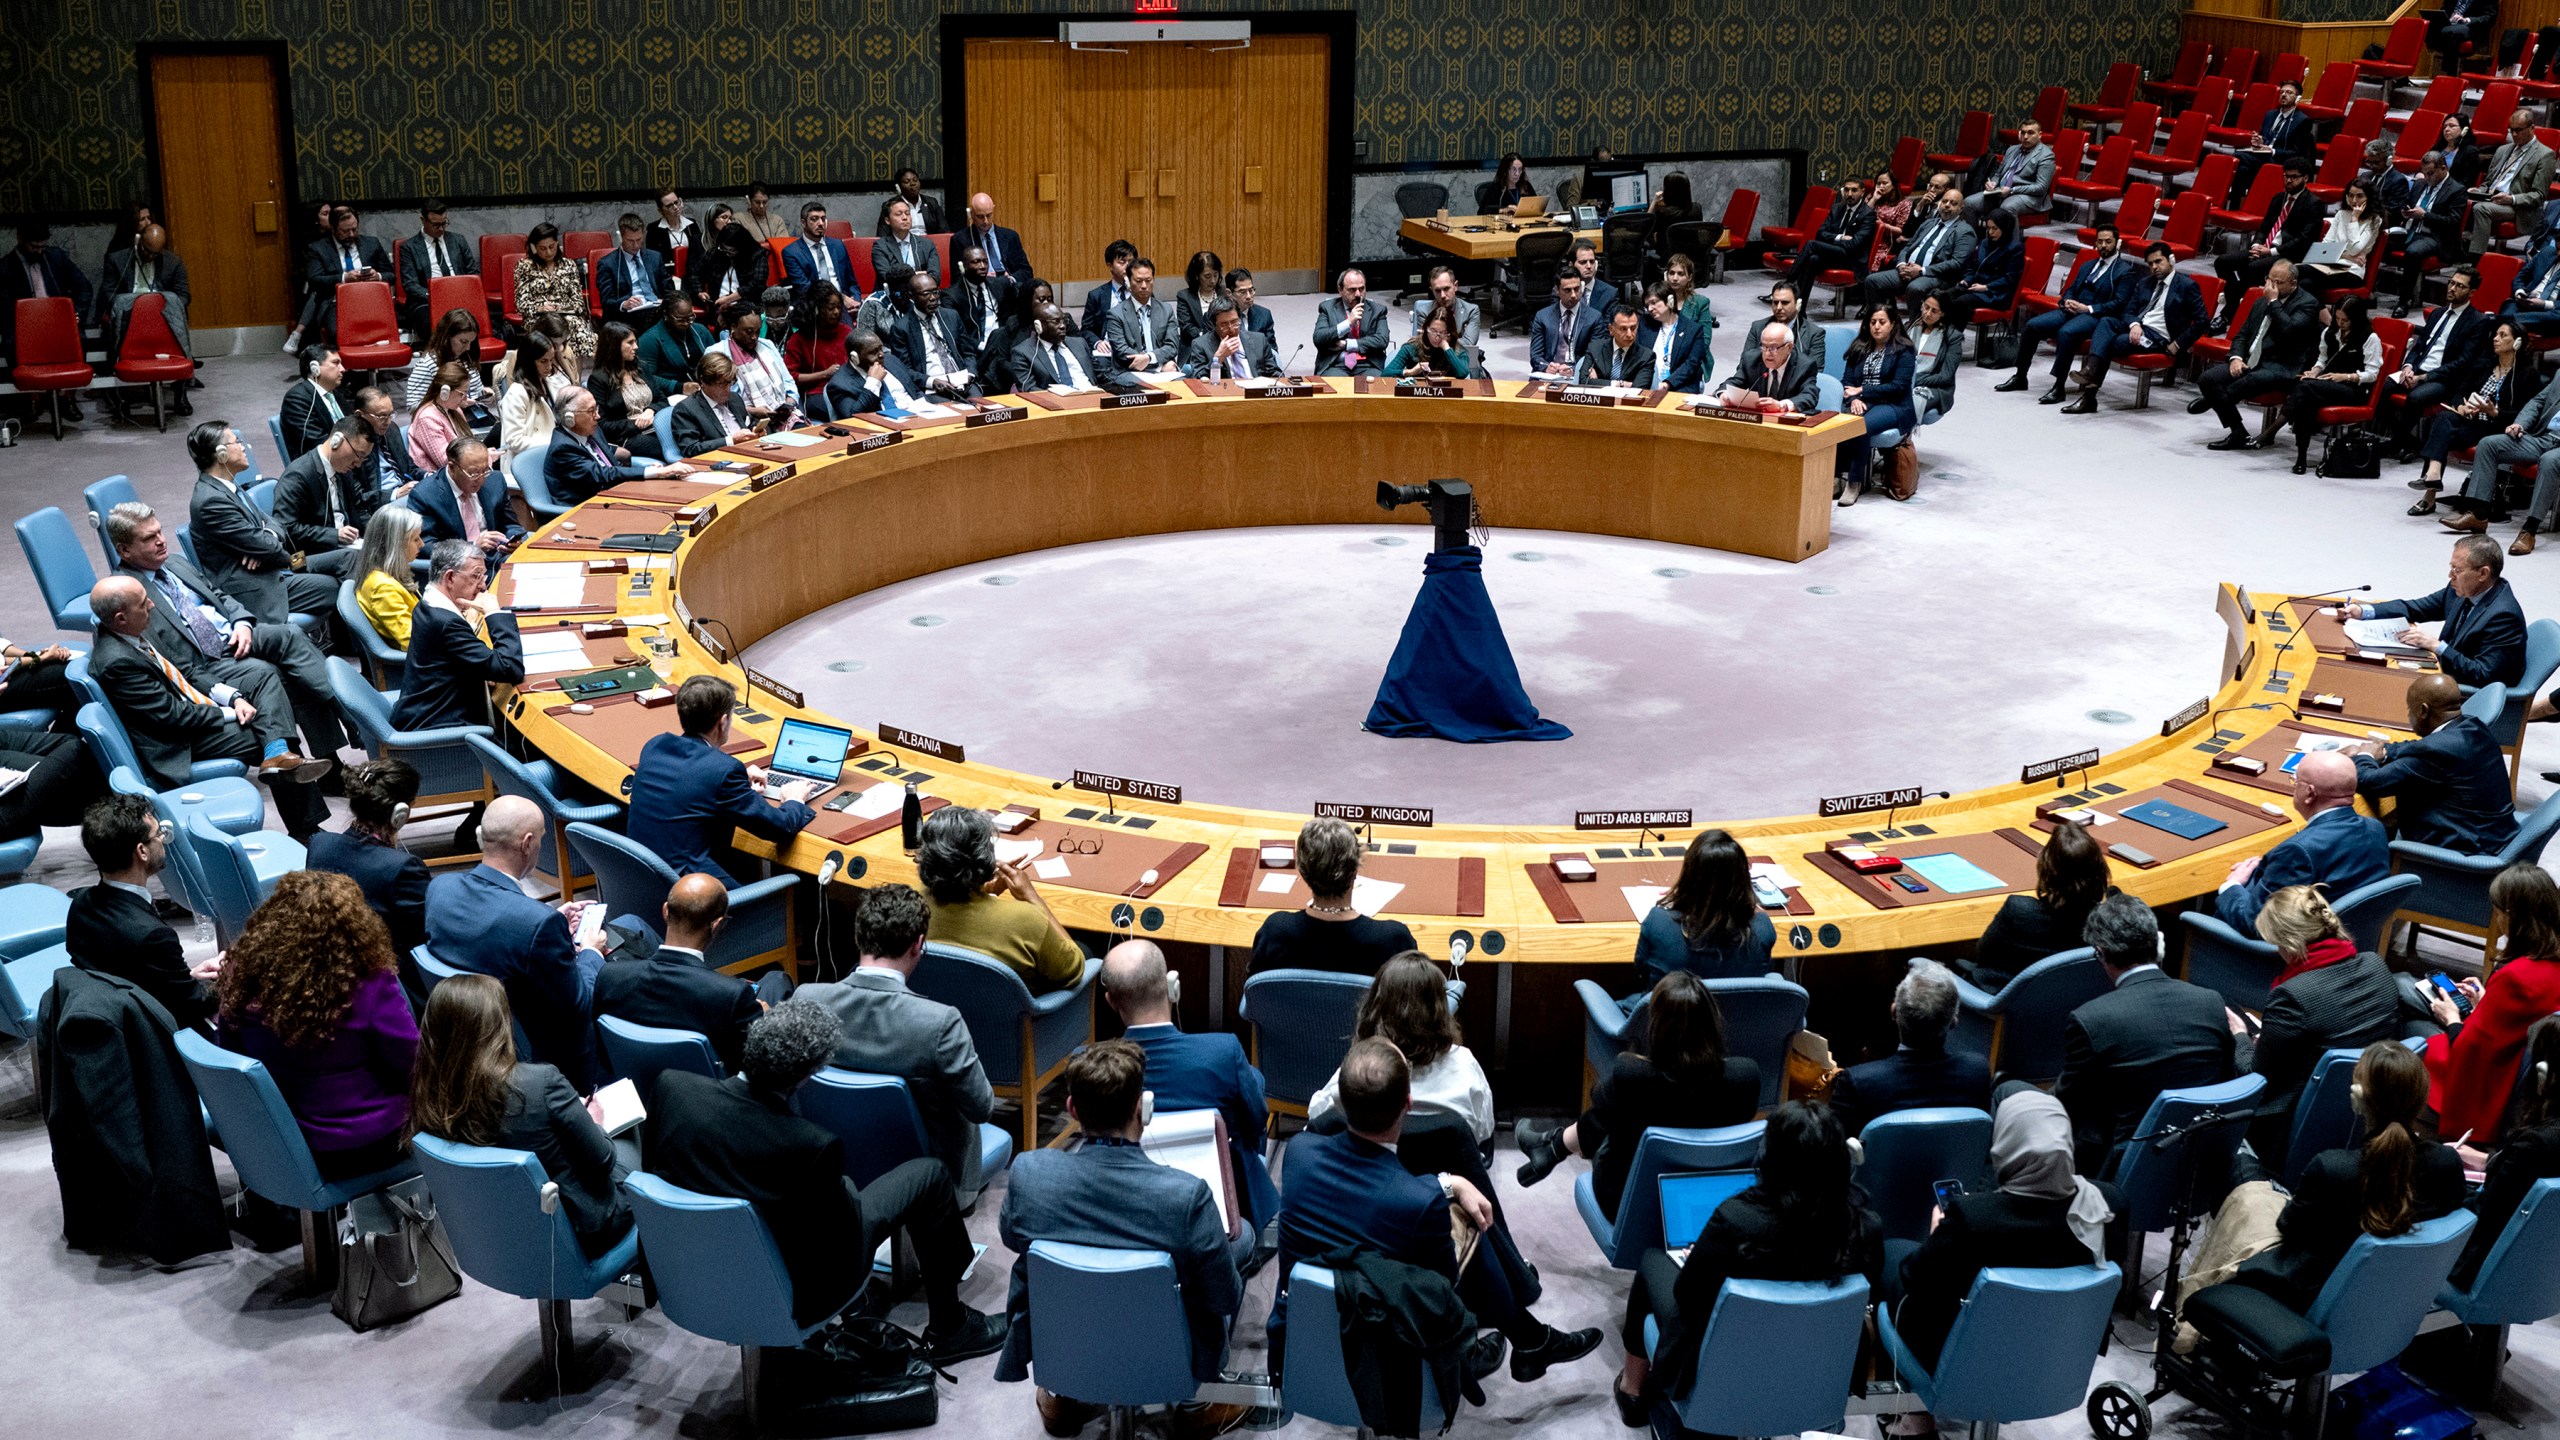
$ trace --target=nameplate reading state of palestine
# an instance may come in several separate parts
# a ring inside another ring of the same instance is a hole
[[[1100,401],[1101,408],[1125,408],[1156,405],[1168,403],[1171,397],[1167,392],[1159,390],[1150,390],[1142,392],[1108,395]]]
[[[2073,771],[2084,770],[2094,766],[2100,758],[2100,751],[2095,748],[2030,764],[2022,767],[2021,782],[2031,784]]]
[[[903,431],[891,431],[884,433],[870,435],[849,442],[842,453],[849,455],[863,454],[903,442],[907,438]]]
[[[2210,706],[2211,700],[2209,696],[2193,702],[2162,722],[2160,732],[2163,737],[2170,736],[2203,718]]]
[[[1431,808],[1404,806],[1359,804],[1338,802],[1319,802],[1313,806],[1312,813],[1319,818],[1335,818],[1354,825],[1379,824],[1420,828],[1433,827],[1435,811]]]
[[[1922,797],[1922,787],[1916,785],[1890,790],[1821,798],[1818,804],[1818,815],[1823,819],[1917,805]]]
[[[1072,784],[1082,790],[1127,798],[1142,799],[1170,804],[1180,804],[1182,796],[1180,786],[1076,770],[1072,772]]]
[[[759,492],[796,475],[796,461],[778,465],[753,477],[749,483],[750,493]]]
[[[1675,809],[1646,809],[1579,811],[1574,814],[1576,830],[1671,829],[1688,828],[1693,822],[1691,808]]]
[[[1713,403],[1702,403],[1686,407],[1697,416],[1759,425],[1763,417],[1755,410],[1741,410]]]
[[[803,707],[805,702],[802,692],[774,680],[763,673],[752,668],[742,667],[744,675],[750,685],[765,692],[786,704],[796,707]]]
[[[882,743],[930,756],[953,763],[965,763],[965,754],[962,746],[888,724],[883,724],[876,727]]]
[[[989,408],[980,410],[970,415],[964,422],[964,428],[981,428],[1020,419],[1027,412],[1010,406],[998,404]]]

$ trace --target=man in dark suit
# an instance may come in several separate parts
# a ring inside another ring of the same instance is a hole
[[[903,1229],[913,1243],[931,1317],[923,1334],[925,1358],[940,1366],[994,1352],[1006,1342],[1006,1320],[978,1312],[959,1301],[959,1284],[974,1256],[947,1170],[938,1159],[909,1160],[860,1190],[844,1175],[843,1139],[796,1113],[792,1096],[828,1061],[841,1035],[834,1017],[822,1006],[794,999],[778,1005],[748,1033],[740,1076],[724,1081],[672,1070],[660,1075],[641,1146],[649,1172],[696,1193],[750,1200],[773,1238],[791,1283],[794,1320],[805,1327],[827,1319],[851,1302],[870,1274],[872,1254],[883,1237]]]
[[[901,167],[893,177],[893,194],[881,203],[875,222],[875,236],[887,236],[899,233],[894,217],[894,207],[902,202],[909,207],[909,222],[918,233],[943,233],[947,231],[944,208],[940,199],[924,193],[921,174],[912,167]]]
[[[1392,346],[1392,316],[1388,306],[1368,299],[1365,273],[1355,268],[1342,271],[1335,295],[1320,303],[1311,341],[1318,358],[1318,374],[1327,375],[1378,374]]]
[[[2214,268],[2222,280],[2222,312],[2214,328],[2226,329],[2248,288],[2259,284],[2279,261],[2300,263],[2325,229],[2327,210],[2323,202],[2306,188],[2315,167],[2301,156],[2284,159],[2284,187],[2271,203],[2260,226],[2245,249],[2218,257]]]
[[[888,205],[888,227],[872,242],[871,259],[878,287],[894,295],[907,293],[909,276],[926,274],[938,288],[944,279],[937,247],[929,240],[927,231],[913,219],[913,210],[902,201],[893,198]]]
[[[904,323],[899,332],[906,367],[922,381],[929,400],[959,398],[976,399],[984,392],[977,373],[980,367],[974,338],[960,327],[953,312],[944,306],[940,287],[925,270],[910,271],[903,286],[906,299]]]
[[[1227,269],[1221,276],[1221,284],[1227,296],[1245,316],[1246,328],[1261,333],[1270,341],[1275,354],[1279,353],[1275,318],[1268,308],[1255,303],[1256,281],[1251,271],[1243,267]]]
[[[1819,410],[1819,364],[1795,350],[1793,333],[1775,322],[1762,325],[1756,345],[1744,350],[1732,375],[1715,392],[1716,401],[1729,407],[1762,408],[1773,405],[1791,413],[1806,414]]]
[[[728,886],[738,883],[719,861],[737,828],[777,844],[789,840],[816,818],[806,800],[827,787],[813,780],[778,780],[767,790],[765,772],[745,766],[725,750],[737,694],[728,681],[701,674],[683,681],[675,701],[681,733],[653,736],[645,745],[633,774],[627,835],[678,871],[709,874]]]
[[[358,215],[351,207],[335,206],[331,213],[332,235],[312,242],[306,252],[303,283],[319,306],[310,334],[335,337],[337,287],[346,282],[390,282],[395,270],[386,248],[378,238],[360,233]]]
[[[2426,41],[2428,47],[2441,57],[2441,70],[2446,74],[2464,69],[2463,62],[2474,51],[2495,41],[2500,0],[2447,0],[2442,9],[2428,15]]]
[[[1786,330],[1792,338],[1791,347],[1794,353],[1808,361],[1818,373],[1826,368],[1827,338],[1822,325],[1811,318],[1804,309],[1798,289],[1790,282],[1782,280],[1773,285],[1770,295],[1771,316],[1746,328],[1741,349],[1746,355],[1758,348],[1763,331],[1773,325]]]
[[[2318,125],[2299,109],[2301,94],[2299,83],[2289,81],[2278,85],[2276,104],[2267,111],[2258,124],[2253,144],[2236,154],[2232,186],[2219,203],[2235,208],[2245,202],[2259,170],[2269,163],[2281,164],[2296,159],[2315,165],[2320,138]]]
[[[1892,266],[1867,275],[1862,298],[1865,305],[1890,302],[1901,296],[1915,316],[1919,300],[1930,292],[1954,286],[1963,275],[1978,238],[1964,218],[1962,193],[1951,185],[1939,193],[1935,203],[1906,238]]]
[[[414,333],[427,334],[436,318],[429,310],[431,282],[437,278],[478,276],[476,248],[449,233],[447,209],[442,200],[430,200],[420,207],[420,232],[402,240],[396,248],[396,265],[403,297],[401,315],[403,325]]]
[[[180,937],[158,914],[149,889],[150,878],[165,869],[167,837],[148,799],[116,793],[95,802],[81,820],[81,844],[98,871],[98,883],[70,892],[63,941],[73,965],[133,982],[159,1002],[179,1026],[206,1029],[218,1005],[210,984],[220,972],[219,956],[191,966],[184,958]]]
[[[372,441],[372,450],[354,478],[356,494],[370,496],[376,509],[383,503],[405,499],[426,476],[409,452],[407,438],[395,421],[395,406],[389,392],[369,385],[355,392],[352,414],[364,422]]]
[[[563,391],[558,400],[559,421],[544,457],[544,477],[555,501],[565,504],[577,504],[612,486],[626,481],[680,478],[695,474],[700,468],[680,459],[654,463],[633,459],[629,450],[607,443],[601,431],[601,416],[593,393],[579,386]]]
[[[2358,793],[2369,800],[2396,799],[2393,822],[2396,838],[2475,856],[2499,853],[2517,834],[2507,761],[2487,724],[2462,712],[2461,685],[2447,672],[2418,675],[2406,692],[2410,726],[2419,738],[2383,745],[2378,756],[2366,750],[2355,754]]]
[[[801,234],[783,251],[784,276],[795,297],[805,294],[810,285],[821,278],[829,281],[850,295],[859,286],[844,242],[826,236],[827,211],[823,204],[812,201],[801,206]]]
[[[2175,358],[2188,352],[2204,336],[2207,317],[2200,288],[2193,279],[2175,270],[2175,255],[2164,243],[2154,242],[2146,252],[2146,270],[2138,282],[2128,283],[2122,312],[2103,320],[2087,348],[2087,379],[2081,395],[2063,407],[2063,414],[2094,414],[2097,393],[2115,359],[2138,354],[2164,354]]]
[[[830,394],[839,402],[838,415],[880,413],[896,416],[908,415],[916,406],[929,402],[924,383],[878,332],[858,329],[853,336],[849,352],[851,362],[828,382]],[[679,406],[678,424],[684,418]]]
[[[1117,238],[1106,247],[1104,259],[1111,278],[1088,291],[1085,298],[1079,332],[1090,344],[1104,340],[1108,317],[1131,298],[1128,280],[1129,268],[1139,257],[1133,242]]]
[[[1960,1011],[1957,978],[1936,961],[1915,958],[1893,993],[1891,1008],[1900,1043],[1893,1055],[1848,1068],[1835,1077],[1828,1104],[1848,1134],[1855,1136],[1871,1120],[1903,1110],[1937,1107],[1990,1108],[1991,1074],[1983,1057],[1950,1051],[1946,1042]]]
[[[1643,341],[1652,354],[1654,384],[1676,393],[1687,394],[1701,391],[1712,367],[1707,333],[1682,313],[1668,286],[1658,282],[1646,289],[1643,304],[1648,319]]]
[[[88,277],[66,253],[50,244],[50,225],[40,219],[26,219],[16,226],[17,246],[0,259],[0,357],[14,358],[16,301],[29,298],[70,298],[74,304],[75,324],[85,325],[91,312],[92,288]],[[82,419],[78,406],[67,397],[63,412],[68,421]]]
[[[726,923],[729,907],[727,886],[714,876],[684,873],[670,889],[662,910],[665,941],[645,958],[617,958],[603,965],[593,980],[593,1013],[648,1027],[696,1032],[708,1038],[724,1070],[733,1072],[740,1066],[747,1029],[766,1012],[755,985],[710,967],[707,952]]]
[[[1035,329],[1016,344],[1011,362],[1014,388],[1020,390],[1099,387],[1100,383],[1085,348],[1066,332],[1066,316],[1056,305],[1041,305],[1034,315]]]
[[[2445,497],[2444,503],[2457,514],[2441,522],[2446,530],[2463,535],[2484,536],[2491,520],[2507,518],[2499,496],[2500,475],[2509,465],[2532,464],[2537,470],[2533,504],[2511,553],[2530,554],[2554,501],[2560,499],[2560,432],[2553,428],[2560,419],[2560,377],[2556,377],[2523,405],[2505,431],[2484,436],[2476,444],[2470,472],[2458,496]]]
[[[1240,380],[1248,377],[1281,378],[1279,361],[1268,338],[1245,328],[1244,318],[1231,301],[1222,296],[1211,303],[1209,312],[1210,327],[1195,339],[1183,369],[1188,376],[1214,380]]]
[[[947,309],[953,311],[959,330],[969,338],[970,349],[981,357],[982,380],[991,385],[1002,383],[995,357],[985,354],[989,346],[995,343],[1014,293],[1014,282],[995,270],[982,248],[965,241],[956,244],[954,256],[958,277],[952,286]]]
[[[1033,266],[1016,231],[995,224],[995,203],[991,195],[980,191],[969,198],[967,222],[954,241],[955,250],[962,245],[974,246],[985,252],[990,270],[1017,285],[1027,285],[1034,277]],[[935,229],[932,214],[928,211],[925,225],[928,231]]]
[[[1264,1226],[1278,1214],[1279,1198],[1261,1151],[1268,1118],[1264,1078],[1247,1058],[1240,1040],[1223,1030],[1188,1035],[1176,1026],[1174,1012],[1178,981],[1169,971],[1162,950],[1151,940],[1123,940],[1107,953],[1100,977],[1104,997],[1121,1020],[1127,1038],[1145,1051],[1148,1085],[1159,1113],[1216,1110],[1225,1122],[1242,1206],[1249,1222],[1235,1247],[1239,1269],[1250,1275],[1255,1244]]]
[[[351,579],[365,526],[382,499],[362,483],[361,474],[376,448],[371,428],[361,417],[349,416],[333,426],[319,445],[285,467],[273,495],[274,517],[295,549],[304,556],[304,570]]]
[[[594,988],[603,957],[598,949],[577,945],[571,915],[580,902],[554,907],[526,895],[520,881],[533,871],[545,836],[546,820],[532,800],[503,794],[489,802],[477,828],[482,862],[468,871],[449,871],[431,880],[426,901],[427,945],[434,958],[455,968],[497,978],[507,988],[509,1005],[536,1053],[521,1057],[556,1066],[582,1094],[597,1083],[590,1028]]]
[[[2357,769],[2350,758],[2339,752],[2313,752],[2302,756],[2293,773],[2293,805],[2305,827],[2260,857],[2250,857],[2234,863],[2214,900],[2215,913],[2241,935],[2260,939],[2256,918],[2271,894],[2290,885],[2322,885],[2333,900],[2390,875],[2389,840],[2380,822],[2356,810]]]
[[[2379,412],[2405,463],[2416,458],[2418,421],[2434,407],[2455,405],[2472,393],[2494,363],[2489,341],[2496,321],[2470,303],[2478,282],[2477,270],[2467,264],[2444,271],[2445,301],[2423,320],[2406,347],[2401,368],[2383,377]]]
[[[1596,1328],[1564,1333],[1531,1313],[1539,1283],[1494,1231],[1500,1224],[1489,1198],[1471,1182],[1459,1176],[1428,1177],[1408,1173],[1396,1154],[1410,1104],[1410,1072],[1401,1054],[1385,1040],[1370,1038],[1354,1042],[1339,1067],[1339,1092],[1348,1129],[1342,1133],[1303,1132],[1293,1141],[1285,1164],[1277,1262],[1281,1288],[1269,1326],[1275,1351],[1283,1342],[1288,1277],[1295,1262],[1363,1248],[1451,1279],[1474,1317],[1511,1342],[1511,1376],[1526,1383],[1597,1348],[1603,1333]],[[1493,1370],[1503,1348],[1493,1336],[1479,1336],[1464,1365],[1469,1380]],[[1454,1245],[1453,1209],[1484,1239],[1462,1274]]]
[[[187,439],[188,454],[201,472],[189,503],[190,538],[211,580],[263,623],[287,623],[291,613],[326,615],[333,612],[338,580],[324,573],[306,573],[294,564],[297,549],[282,527],[249,497],[240,480],[252,473],[245,446],[227,421],[211,420],[194,427]]]
[[[2125,309],[2145,292],[2146,272],[2121,252],[2118,230],[2110,221],[2095,226],[2095,249],[2060,297],[2060,304],[2025,321],[2020,330],[2016,368],[2012,376],[1994,389],[2013,393],[2027,389],[2027,373],[2038,345],[2049,339],[2054,348],[2050,387],[2040,403],[2059,404],[2065,399],[2071,361],[2109,328],[2125,322]]]
[[[1561,378],[1570,374],[1578,358],[1605,324],[1601,312],[1587,302],[1582,277],[1568,270],[1557,274],[1554,301],[1532,318],[1530,335],[1531,371],[1540,378]]]
[[[430,580],[415,610],[393,727],[404,731],[490,724],[488,685],[497,683],[521,684],[525,677],[522,640],[514,613],[493,607],[484,591],[488,565],[482,550],[462,540],[441,541],[430,551]]]
[[[2338,608],[2344,619],[2405,618],[2411,626],[2397,637],[2401,643],[2430,652],[2443,670],[2464,685],[2481,686],[2494,681],[2515,687],[2524,676],[2527,624],[2512,586],[2502,578],[2504,556],[2493,540],[2475,535],[2456,540],[2450,557],[2447,587],[2417,599],[2341,604]],[[2441,633],[2431,638],[2415,626],[2441,620]]]
[[[2130,895],[2114,894],[2093,909],[2084,932],[2115,988],[2073,1011],[2066,1025],[2063,1071],[2054,1091],[2072,1118],[2078,1171],[2092,1178],[2104,1178],[2117,1147],[2130,1137],[2162,1091],[2221,1083],[2235,1074],[2233,1037],[2220,997],[2210,990],[2170,977],[2159,968],[2159,930],[2149,907]]]
[[[1849,177],[1838,186],[1834,202],[1813,235],[1799,251],[1788,277],[1801,293],[1811,285],[1818,274],[1825,269],[1848,269],[1862,276],[1867,274],[1876,230],[1876,211],[1867,201],[1864,181]]]
[[[1136,377],[1141,373],[1178,369],[1180,357],[1179,323],[1173,303],[1155,295],[1155,270],[1150,260],[1136,257],[1127,266],[1128,298],[1111,311],[1102,329],[1107,345],[1097,357],[1097,369],[1109,387],[1125,391],[1143,390],[1146,383]]]
[[[693,391],[673,403],[671,428],[678,455],[687,459],[733,444],[742,443],[755,434],[755,423],[735,391],[736,366],[726,354],[712,353],[700,357]],[[830,394],[842,395],[852,388],[843,370],[829,381]],[[876,337],[871,337],[875,351],[879,345]]]
[[[2206,367],[2198,377],[2199,396],[2187,406],[2190,414],[2213,410],[2226,432],[2206,448],[2221,451],[2247,449],[2256,443],[2244,427],[2237,405],[2243,399],[2271,391],[2287,393],[2316,360],[2321,330],[2321,309],[2316,296],[2298,286],[2292,261],[2279,259],[2267,270],[2263,292],[2246,325],[2233,335],[2228,363]]]
[[[2404,317],[2411,306],[2417,304],[2427,261],[2459,256],[2462,249],[2461,226],[2469,201],[2465,187],[2451,175],[2446,157],[2441,150],[2429,150],[2422,159],[2419,173],[2411,189],[2406,220],[2406,236],[2401,245],[2402,289],[2394,304],[2394,317]]]
[[[308,868],[347,876],[354,881],[390,931],[405,984],[422,1004],[427,987],[415,972],[410,951],[427,940],[426,905],[431,880],[424,860],[403,846],[399,836],[420,789],[420,773],[405,760],[391,757],[351,765],[344,774],[350,822],[343,830],[319,832],[308,841]]]
[[[636,213],[625,212],[617,220],[618,249],[594,259],[597,292],[606,318],[620,320],[638,334],[656,324],[665,300],[676,292],[676,281],[663,254],[644,246],[644,225]]]
[[[487,446],[466,437],[455,441],[448,449],[446,469],[429,474],[407,498],[406,505],[420,514],[423,541],[429,545],[448,539],[469,541],[494,559],[523,541],[527,532],[514,521],[503,483],[494,485],[487,483],[494,467]]]
[[[1575,239],[1569,251],[1565,269],[1582,277],[1585,303],[1592,307],[1596,315],[1605,317],[1610,306],[1620,298],[1618,288],[1599,274],[1599,262],[1596,244],[1586,239]]]
[[[1587,343],[1577,367],[1576,379],[1584,384],[1626,385],[1641,389],[1650,388],[1654,381],[1652,350],[1642,343],[1637,307],[1621,299],[1609,308],[1607,328],[1594,334]]]
[[[1016,1160],[999,1225],[1000,1236],[1017,1255],[1008,1292],[1009,1335],[995,1374],[1000,1381],[1028,1379],[1032,1363],[1028,1250],[1038,1240],[1126,1251],[1161,1251],[1171,1256],[1189,1332],[1191,1371],[1204,1384],[1219,1378],[1228,1325],[1242,1303],[1243,1285],[1228,1254],[1218,1203],[1198,1176],[1152,1162],[1138,1144],[1144,1128],[1143,1095],[1154,1087],[1159,1109],[1165,1105],[1151,1056],[1125,1038],[1093,1044],[1067,1061],[1068,1108],[1088,1139],[1078,1150],[1040,1150]],[[1099,1406],[1041,1389],[1035,1400],[1048,1434],[1073,1433],[1099,1413]],[[1176,1434],[1215,1435],[1242,1418],[1243,1406],[1184,1405],[1173,1427]]]
[[[299,356],[301,378],[282,395],[277,418],[286,452],[278,463],[289,464],[319,445],[332,427],[347,417],[337,391],[345,376],[343,361],[333,344],[315,343],[304,347]]]

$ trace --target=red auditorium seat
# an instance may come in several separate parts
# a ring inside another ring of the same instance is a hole
[[[2426,27],[2423,17],[2411,13],[2394,22],[2380,60],[2360,60],[2353,62],[2359,78],[2386,82],[2409,77],[2413,73],[2422,49]]]
[[[1985,110],[1967,110],[1962,117],[1954,151],[1945,153],[1930,153],[1924,157],[1930,168],[1948,170],[1960,174],[1988,151],[1993,141],[1994,119],[1992,112]]]
[[[2248,146],[2254,142],[2258,125],[2275,105],[2278,89],[2273,83],[2261,82],[2250,86],[2242,97],[2239,114],[2232,124],[2208,126],[2207,137],[2211,143],[2238,148]]]
[[[2092,122],[2093,126],[2102,126],[2119,120],[2133,96],[2140,74],[2140,66],[2129,62],[2119,62],[2110,66],[2096,99],[2090,102],[2073,102],[2067,105],[2067,115]]]
[[[406,367],[411,361],[412,349],[401,340],[389,285],[380,281],[342,283],[337,290],[339,352],[349,370],[373,371]]]
[[[156,428],[165,431],[166,400],[162,385],[185,385],[194,377],[194,363],[181,349],[165,315],[167,295],[154,292],[135,297],[128,315],[125,333],[114,361],[115,378],[123,384],[149,387]]]
[[[2207,73],[2210,61],[2210,45],[2202,39],[2189,39],[2183,42],[2170,76],[2162,80],[2143,80],[2140,87],[2146,97],[2165,105],[2189,100]]]
[[[430,280],[428,305],[431,337],[434,324],[453,309],[463,309],[473,314],[478,323],[478,358],[482,364],[494,362],[506,352],[504,342],[495,335],[487,313],[485,292],[479,279],[469,276],[449,276]]]
[[[73,299],[58,297],[18,299],[14,315],[16,356],[9,374],[12,388],[22,393],[46,393],[55,439],[63,438],[61,395],[82,390],[97,378],[87,360]]]
[[[2316,90],[2298,106],[2305,116],[2321,123],[2334,123],[2342,120],[2352,95],[2357,73],[2357,61],[2339,60],[2325,66]]]

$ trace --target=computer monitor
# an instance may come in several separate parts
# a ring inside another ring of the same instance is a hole
[[[1633,174],[1612,177],[1610,181],[1612,209],[1617,210],[1641,210],[1649,204],[1649,175],[1640,171]]]
[[[1756,1177],[1752,1170],[1669,1173],[1659,1179],[1664,1248],[1673,1249],[1696,1244],[1714,1210],[1726,1200],[1752,1186]]]
[[[812,779],[831,785],[838,781],[853,738],[849,730],[795,718],[783,720],[768,769],[775,773],[802,779]]]
[[[1614,162],[1588,166],[1585,170],[1580,199],[1586,204],[1605,205],[1610,209],[1641,208],[1649,201],[1649,181],[1643,165]],[[1632,200],[1626,186],[1633,185]]]

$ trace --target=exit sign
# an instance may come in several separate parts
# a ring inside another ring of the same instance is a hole
[[[1178,13],[1178,0],[1135,0],[1135,13],[1143,15],[1162,15]]]

